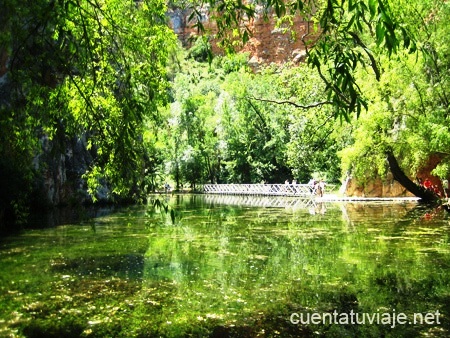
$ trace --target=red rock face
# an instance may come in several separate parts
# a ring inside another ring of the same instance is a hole
[[[255,20],[251,26],[252,36],[245,46],[241,50],[250,53],[250,58],[261,63],[275,63],[279,64],[290,61],[300,62],[304,60],[305,52],[305,45],[301,38],[307,34],[311,38],[313,30],[312,23],[304,21],[300,18],[296,18],[292,27],[289,29],[276,28],[274,21],[266,22],[261,19]]]
[[[279,64],[290,61],[297,62],[303,61],[305,56],[305,45],[301,38],[303,37],[307,40],[313,40],[316,35],[314,31],[312,22],[306,21],[302,18],[298,16],[294,18],[292,26],[285,24],[280,27],[276,27],[276,23],[274,17],[267,21],[261,16],[257,16],[256,18],[245,23],[251,33],[250,39],[244,46],[236,47],[236,51],[249,52],[250,65],[255,66],[262,64],[274,63]],[[188,21],[190,12],[179,9],[173,9],[168,12],[171,26],[185,47],[190,47],[189,37],[198,35],[197,29],[192,27],[193,23]],[[203,23],[206,28],[211,30],[212,34],[216,30],[214,25],[208,21],[209,16],[205,10],[205,19]],[[215,45],[217,41],[212,41],[214,53],[223,54],[223,51]]]
[[[402,186],[393,179],[391,175],[389,175],[384,181],[379,178],[372,180],[364,184],[362,184],[356,180],[352,179],[347,184],[345,191],[345,195],[352,197],[410,197],[414,196],[410,193]]]
[[[431,174],[431,171],[436,168],[437,165],[441,162],[442,158],[440,155],[436,154],[430,156],[428,160],[421,168],[418,172],[416,176],[424,181],[427,177],[430,180],[433,186],[436,185],[441,193],[443,194],[443,191],[442,182],[440,178]]]
[[[368,197],[395,197],[414,196],[406,190],[406,189],[393,179],[392,175],[389,173],[386,179],[382,180],[379,178],[372,180],[364,184],[353,179],[349,181],[346,187],[345,192],[347,196]],[[414,182],[417,178],[421,178],[423,182],[427,178],[430,180],[433,186],[437,186],[442,197],[445,197],[442,182],[440,178],[431,174],[431,173],[436,167],[442,159],[438,154],[435,154],[430,156],[428,160],[418,171],[415,177],[410,177]]]

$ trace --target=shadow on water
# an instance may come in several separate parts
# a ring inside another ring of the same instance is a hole
[[[114,212],[117,208],[112,206],[106,207],[89,206],[89,207],[80,206],[76,207],[61,207],[49,209],[44,212],[34,212],[29,217],[29,221],[27,224],[27,229],[40,229],[49,228],[62,225],[71,224],[82,224],[91,219],[105,216]]]
[[[411,337],[415,336],[444,337],[449,335],[450,302],[450,259],[449,218],[446,212],[413,203],[320,203],[292,198],[238,198],[231,196],[193,196],[183,195],[165,199],[162,207],[157,203],[102,212],[93,219],[49,228],[37,228],[7,239],[0,246],[0,319],[0,336],[51,337],[65,336],[78,337],[325,337]],[[350,313],[388,315],[391,321],[352,324],[349,317]],[[295,319],[338,313],[339,322],[291,322]],[[439,323],[413,323],[414,314],[435,314],[437,310],[440,314]],[[408,323],[392,323],[392,315],[404,313]],[[52,224],[64,224],[65,216],[54,216]]]

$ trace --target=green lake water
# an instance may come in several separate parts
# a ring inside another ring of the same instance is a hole
[[[413,202],[322,203],[285,198],[185,195],[160,198],[163,203],[128,207],[80,222],[33,229],[0,240],[0,337],[421,337],[450,337],[450,214],[443,209],[426,207]]]

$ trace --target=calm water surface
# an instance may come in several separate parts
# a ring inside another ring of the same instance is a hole
[[[0,241],[0,337],[313,337],[318,336],[341,337],[445,337],[449,336],[450,292],[450,267],[449,213],[438,208],[428,208],[413,202],[369,203],[318,203],[290,198],[239,197],[227,196],[174,196],[162,199],[163,205],[135,206],[83,222],[27,231]],[[362,320],[364,314],[379,316],[377,321],[352,324],[356,319]],[[334,312],[334,322],[310,321]],[[401,316],[401,323],[396,322],[395,315]]]

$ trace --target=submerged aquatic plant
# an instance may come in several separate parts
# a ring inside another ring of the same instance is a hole
[[[322,336],[406,337],[435,332],[449,332],[448,307],[450,276],[447,269],[450,259],[447,215],[436,213],[433,220],[421,218],[412,205],[366,205],[338,204],[316,205],[317,213],[308,209],[268,208],[219,204],[201,197],[172,197],[163,204],[130,207],[85,223],[30,231],[3,241],[0,246],[0,318],[0,336],[44,337],[75,336],[80,337],[173,337],[188,336],[303,337]],[[426,313],[438,310],[443,314],[441,325],[407,325],[392,327],[385,325],[293,324],[289,317],[293,312],[305,314],[341,312],[375,313],[381,311],[391,313],[395,311],[411,315],[416,312]],[[170,210],[174,210],[176,223],[174,227]],[[95,223],[96,231],[92,231],[90,223]]]

